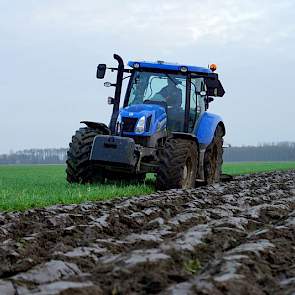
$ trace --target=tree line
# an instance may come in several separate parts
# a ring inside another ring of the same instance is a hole
[[[0,164],[64,164],[66,160],[67,150],[66,148],[58,148],[60,149],[54,148],[50,149],[28,149],[20,151],[15,152],[11,152],[8,154],[0,155]]]
[[[224,149],[224,161],[228,162],[243,161],[295,161],[295,142],[278,142],[280,143],[263,144],[256,146],[251,146],[229,147]]]
[[[263,144],[256,146],[241,146],[239,147],[231,146],[224,149],[224,162],[247,161],[295,161],[295,142],[281,142],[279,143]],[[0,155],[0,164],[64,164],[67,157],[67,148],[60,148],[58,149],[29,149],[16,152],[12,152],[8,154]]]

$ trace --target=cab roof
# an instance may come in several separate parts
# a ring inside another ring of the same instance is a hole
[[[213,73],[211,69],[202,67],[187,65],[172,63],[165,62],[161,61],[154,62],[142,61],[129,61],[127,65],[133,68],[139,68],[156,69],[167,70],[176,71],[189,72],[198,73],[211,74]]]

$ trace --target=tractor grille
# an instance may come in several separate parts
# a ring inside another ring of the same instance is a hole
[[[123,130],[121,131],[126,132],[134,132],[136,124],[138,120],[139,119],[135,118],[123,117],[122,120],[123,126]]]

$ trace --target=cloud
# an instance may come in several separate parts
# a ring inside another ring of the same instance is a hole
[[[33,8],[32,18],[36,28],[45,26],[63,31],[69,31],[73,33],[94,33],[117,36],[126,42],[133,38],[145,43],[149,46],[185,46],[202,42],[208,42],[222,44],[245,41],[254,46],[264,43],[275,42],[280,39],[288,37],[289,32],[294,32],[294,26],[292,20],[288,18],[289,12],[295,8],[291,1],[256,1],[252,0],[244,1],[224,0],[220,1],[210,0],[205,1],[195,0],[187,0],[183,1],[173,0],[168,1],[163,0],[121,1],[117,0],[109,1],[101,1],[91,0],[85,1],[77,0],[65,1],[46,1],[38,2]],[[273,30],[275,22],[279,22],[286,27],[286,31]]]
[[[57,35],[67,34],[76,36],[95,35],[104,41],[108,38],[117,38],[119,43],[144,46],[149,50],[153,48],[168,50],[172,47],[195,46],[206,44],[210,44],[214,46],[225,46],[231,43],[243,43],[249,47],[261,47],[272,44],[278,44],[292,39],[295,34],[295,27],[292,14],[295,9],[295,3],[291,0],[272,1],[268,0],[219,0],[186,0],[182,1],[176,0],[143,0],[139,1],[127,0],[99,0],[66,0],[62,1],[54,0],[36,1],[32,0],[25,5],[20,1],[17,9],[7,4],[2,7],[2,14],[0,20],[0,30],[3,34],[2,43],[6,40],[11,42],[14,38],[25,42],[38,36],[39,40],[53,38]]]
[[[105,102],[104,98],[112,94],[109,89],[103,88],[101,81],[96,81],[94,73],[98,62],[105,62],[110,65],[114,64],[111,53],[116,52],[122,55],[125,61],[131,59],[166,60],[204,66],[211,62],[216,62],[227,93],[224,99],[215,101],[210,110],[223,116],[227,125],[229,142],[241,144],[268,140],[285,139],[293,140],[294,136],[291,113],[294,108],[294,100],[292,96],[293,75],[283,75],[277,74],[283,69],[292,69],[295,65],[295,25],[294,20],[295,0],[182,0],[98,0],[1,0],[0,5],[0,53],[3,58],[1,62],[3,70],[0,74],[0,87],[2,107],[0,109],[0,124],[7,127],[2,130],[2,137],[6,139],[0,147],[0,151],[35,146],[66,146],[69,134],[79,126],[80,119],[108,122],[111,109]],[[21,138],[15,136],[22,125]],[[283,97],[285,107],[281,107],[278,103]],[[111,82],[114,77],[107,77]],[[42,124],[35,123],[42,120]]]

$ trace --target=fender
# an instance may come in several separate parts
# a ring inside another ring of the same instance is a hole
[[[212,141],[214,136],[215,131],[218,125],[221,125],[223,129],[223,135],[225,135],[225,129],[224,124],[221,117],[212,113],[204,112],[200,118],[198,122],[194,131],[194,135],[195,133],[200,145],[204,145],[205,146],[209,145]]]
[[[106,135],[110,135],[111,133],[110,129],[103,123],[94,122],[90,121],[81,121],[80,123],[84,124],[88,127],[92,129],[98,130],[102,132]]]

